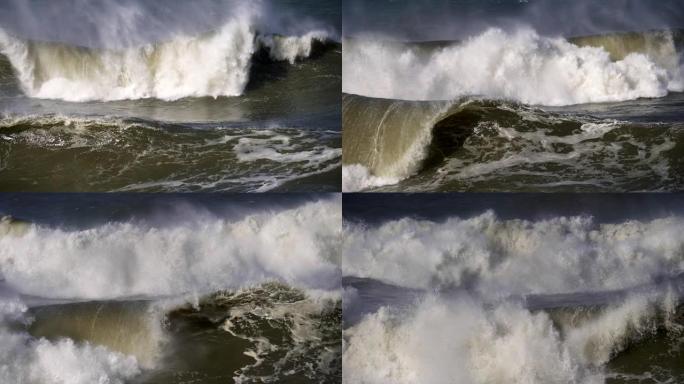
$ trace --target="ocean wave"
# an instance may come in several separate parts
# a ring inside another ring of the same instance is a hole
[[[155,98],[166,100],[174,100],[186,97],[221,96],[237,96],[242,95],[250,79],[250,70],[254,54],[264,50],[272,60],[294,63],[298,59],[309,57],[317,44],[323,44],[331,39],[329,32],[322,30],[313,30],[297,35],[260,34],[257,30],[258,7],[245,7],[235,11],[236,15],[215,31],[198,36],[178,35],[167,41],[120,49],[103,49],[87,48],[62,44],[25,40],[15,37],[0,29],[0,52],[8,58],[22,91],[30,97],[81,102],[92,100],[113,100]]]
[[[505,296],[538,293],[548,294],[588,290],[621,289],[650,283],[684,270],[684,244],[678,234],[684,227],[684,219],[675,216],[645,221],[635,220],[612,224],[598,224],[590,217],[558,217],[535,221],[499,219],[492,211],[468,219],[450,218],[443,222],[432,222],[407,218],[387,222],[375,227],[368,227],[362,224],[346,223],[343,238],[343,275],[371,278],[409,288],[432,289],[465,289],[493,299]]]
[[[114,384],[121,384],[141,373],[140,368],[135,357],[112,351],[102,346],[76,343],[68,338],[52,341],[42,338],[34,338],[25,332],[18,332],[12,323],[18,321],[30,321],[27,313],[27,307],[18,299],[10,297],[1,297],[0,302],[0,362],[4,368],[0,370],[0,380],[5,383],[13,384],[26,383],[59,383],[82,384],[105,381]]]
[[[51,298],[107,299],[136,296],[152,297],[207,292],[250,285],[272,280],[282,281],[296,287],[315,289],[337,289],[340,271],[338,249],[341,209],[337,198],[304,204],[297,208],[280,211],[256,213],[237,220],[210,218],[197,223],[159,228],[133,223],[113,223],[83,230],[71,230],[33,225],[22,235],[6,235],[0,238],[0,272],[6,284],[21,293]]]
[[[317,381],[338,378],[341,371],[341,342],[339,337],[340,299],[336,293],[308,293],[278,282],[269,282],[231,291],[220,291],[189,301],[184,297],[156,300],[94,301],[50,303],[29,307],[19,299],[6,294],[0,300],[0,362],[7,368],[0,371],[0,378],[5,383],[16,384],[29,382],[82,384],[95,382],[126,383],[145,374],[148,378],[171,373],[175,380],[182,381],[190,373],[196,379],[208,374],[212,362],[190,356],[186,350],[196,348],[227,360],[222,373],[240,383],[274,381],[295,375]],[[228,349],[211,341],[220,340],[231,345],[232,350]]]
[[[338,195],[286,208],[269,207],[234,211],[230,218],[198,212],[179,223],[153,219],[112,222],[81,228],[40,225],[6,216],[0,219],[0,342],[0,380],[4,383],[125,383],[140,379],[165,382],[180,382],[189,378],[216,377],[218,355],[221,374],[242,383],[278,381],[286,377],[308,378],[311,382],[326,381],[341,375],[341,343],[338,332],[341,317],[339,244],[341,211]]]
[[[676,336],[681,334],[681,325],[670,322],[677,310],[677,302],[667,297],[653,299],[634,297],[601,310],[581,322],[560,324],[548,312],[532,312],[516,304],[504,303],[489,307],[467,296],[448,300],[429,295],[408,311],[397,311],[387,306],[368,315],[359,323],[344,331],[343,382],[384,383],[417,383],[427,381],[431,383],[594,383],[604,383],[609,374],[606,363],[625,350],[662,330]],[[577,317],[583,312],[569,309]]]
[[[663,97],[670,91],[684,91],[684,78],[678,48],[681,38],[678,32],[656,32],[632,35],[628,34],[567,40],[562,38],[540,36],[532,29],[522,29],[512,32],[491,29],[464,41],[431,48],[387,42],[371,38],[346,39],[343,43],[343,92],[381,98],[412,100],[442,100],[474,95],[519,101],[528,104],[550,105],[554,106],[598,102],[622,101],[644,97]]]
[[[403,183],[402,190],[455,189],[514,190],[536,188],[553,188],[564,185],[599,189],[621,190],[672,189],[679,184],[677,154],[681,136],[681,125],[661,123],[635,123],[613,119],[603,119],[587,115],[550,112],[516,103],[471,97],[448,101],[426,102],[376,99],[347,94],[343,96],[343,165],[349,174],[342,182],[346,191],[371,189],[413,178],[416,185]]]

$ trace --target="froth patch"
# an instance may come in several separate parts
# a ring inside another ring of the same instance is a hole
[[[362,165],[358,164],[353,164],[349,165],[344,165],[342,169],[342,192],[353,192],[365,190],[371,188],[394,184],[400,181],[400,178],[382,177],[372,175],[368,169]]]

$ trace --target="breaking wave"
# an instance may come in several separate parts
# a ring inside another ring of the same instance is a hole
[[[346,39],[343,44],[343,92],[372,97],[411,100],[443,100],[475,95],[513,100],[529,104],[558,106],[584,103],[620,101],[646,97],[651,98],[664,96],[670,91],[684,91],[684,76],[679,58],[683,35],[678,31],[631,33],[569,39],[541,36],[529,28],[508,32],[498,29],[490,29],[478,36],[472,37],[462,42],[444,42],[421,44],[404,44],[366,38]]]
[[[359,323],[344,331],[343,382],[380,383],[417,383],[427,381],[431,383],[573,383],[600,384],[613,374],[604,366],[613,358],[647,338],[666,332],[674,339],[682,335],[681,314],[677,312],[676,302],[669,299],[653,300],[636,297],[589,315],[582,308],[566,309],[566,316],[586,319],[577,323],[563,323],[547,312],[533,312],[514,304],[502,304],[491,307],[466,297],[448,301],[429,295],[408,311],[399,312],[387,307],[368,315]],[[666,342],[662,349],[674,348],[677,342]],[[646,377],[655,378],[645,371]],[[674,377],[665,377],[666,382]]]
[[[87,229],[52,228],[6,217],[0,219],[0,295],[0,380],[5,383],[86,384],[97,382],[124,384],[143,375],[154,382],[181,382],[209,377],[219,363],[223,373],[242,383],[280,380],[284,377],[300,377],[302,382],[319,382],[341,375],[339,327],[341,312],[339,293],[340,267],[339,246],[341,205],[337,197],[306,203],[294,208],[256,211],[233,219],[202,215],[178,224],[156,226],[136,221],[104,224]]]
[[[167,41],[120,49],[104,49],[88,48],[57,43],[24,40],[13,36],[0,29],[0,52],[7,57],[22,91],[30,97],[71,101],[140,99],[149,98],[172,100],[188,97],[218,96],[237,96],[242,94],[250,79],[250,70],[254,54],[260,51],[265,51],[272,60],[293,63],[297,60],[309,57],[317,46],[326,44],[330,38],[329,32],[322,30],[312,30],[302,34],[290,36],[258,33],[256,21],[258,10],[246,7],[217,30],[198,36],[179,35]]]
[[[346,224],[344,235],[344,275],[370,278],[410,288],[437,289],[468,287],[486,296],[493,297],[503,292],[507,295],[539,293],[545,294],[570,292],[576,290],[621,289],[648,283],[684,269],[684,241],[676,234],[684,229],[684,219],[675,216],[643,222],[631,221],[615,224],[598,224],[590,217],[559,217],[536,221],[499,219],[494,213],[488,212],[469,219],[451,218],[441,223],[406,218],[385,223],[377,227],[367,228],[363,225]]]
[[[253,285],[268,280],[277,280],[299,287],[318,289],[335,289],[339,278],[339,251],[336,247],[339,238],[341,209],[337,198],[306,204],[296,209],[252,214],[236,221],[225,219],[209,219],[190,225],[181,225],[162,228],[148,227],[134,223],[112,223],[90,229],[73,231],[33,225],[21,236],[7,235],[0,238],[0,274],[8,285],[23,293],[52,298],[108,299],[143,295],[150,297],[208,292],[220,289]]]
[[[650,371],[639,372],[646,382],[676,382],[682,378],[675,372],[669,372],[665,355],[678,362],[684,319],[680,300],[684,295],[683,275],[684,261],[683,244],[678,234],[684,225],[680,217],[667,217],[646,221],[634,220],[611,224],[599,224],[589,217],[557,217],[536,221],[500,219],[490,212],[468,219],[450,218],[440,223],[406,218],[374,226],[358,223],[345,223],[343,246],[343,275],[365,277],[362,284],[350,279],[345,289],[345,314],[360,310],[365,311],[344,329],[343,364],[343,381],[369,383],[451,383],[605,383],[607,378],[628,379],[628,372],[613,362],[633,353],[638,359],[654,350],[641,348],[644,342],[657,343],[658,356],[650,360]]]
[[[510,102],[469,97],[450,101],[410,101],[377,99],[348,94],[343,96],[343,188],[347,191],[370,189],[411,179],[402,185],[402,190],[495,190],[502,191],[565,188],[592,188],[596,190],[672,190],[680,186],[679,149],[683,141],[681,124],[663,123],[636,123],[577,114],[550,112]]]

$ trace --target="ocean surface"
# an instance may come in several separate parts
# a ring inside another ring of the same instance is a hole
[[[176,192],[339,191],[341,144],[339,95],[341,86],[340,8],[336,1],[260,1],[202,0],[190,7],[182,1],[156,2],[129,1],[57,7],[39,2],[23,2],[25,8],[4,4],[0,18],[0,191],[125,191]]]
[[[684,225],[684,202],[679,195],[642,194],[628,195],[595,194],[569,195],[510,194],[402,195],[349,194],[344,196],[343,253],[343,381],[371,383],[512,383],[676,383],[684,380],[682,361],[684,276],[681,232]]]
[[[343,74],[343,191],[437,191],[600,192],[677,191],[683,188],[684,74],[681,59],[684,37],[681,29],[655,29],[576,35],[543,34],[529,25],[507,28],[493,26],[455,40],[410,41],[405,38],[361,33],[344,37]]]
[[[259,195],[49,194],[3,194],[0,205],[0,355],[3,363],[0,375],[1,383],[42,383],[65,382],[76,384],[221,383],[338,383],[341,375],[341,304],[339,242],[342,199],[337,195]]]

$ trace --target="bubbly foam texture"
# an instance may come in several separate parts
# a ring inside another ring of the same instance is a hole
[[[241,295],[250,294],[248,290],[228,297],[221,297],[217,301],[224,300],[235,301],[230,307],[228,315],[221,328],[233,336],[247,341],[251,346],[247,348],[244,354],[253,358],[254,362],[235,372],[234,381],[240,383],[261,382],[265,379],[261,370],[272,372],[266,380],[276,382],[299,371],[308,377],[321,380],[321,375],[332,376],[339,365],[340,357],[339,322],[329,320],[340,308],[339,295],[323,297],[303,297],[292,291],[270,292],[268,300],[257,305],[252,301],[239,300]],[[277,330],[284,332],[284,337],[273,337],[272,333]],[[270,332],[262,330],[272,328]]]
[[[564,39],[544,37],[529,29],[522,29],[509,33],[496,29],[490,29],[480,35],[468,39],[461,44],[456,44],[427,53],[415,48],[386,43],[373,39],[348,40],[343,43],[343,92],[374,97],[413,100],[453,99],[464,95],[474,95],[515,100],[530,104],[551,105],[565,105],[595,102],[611,102],[647,97],[663,97],[670,91],[683,91],[684,87],[681,65],[668,66],[657,63],[650,56],[640,53],[630,53],[620,60],[612,61],[608,52],[601,47],[577,46]]]
[[[372,175],[368,169],[362,165],[358,164],[354,164],[350,165],[344,165],[342,169],[342,192],[354,192],[376,187],[387,185],[394,184],[401,180],[398,178],[391,178]]]
[[[258,39],[261,45],[268,48],[271,57],[276,60],[287,61],[293,65],[298,58],[305,58],[310,56],[313,45],[316,41],[322,42],[328,39],[328,33],[320,29],[315,31],[311,31],[301,36],[284,36],[274,35],[260,36]]]
[[[168,41],[116,50],[110,49],[97,50],[59,44],[28,41],[13,37],[0,29],[0,53],[6,55],[13,66],[22,89],[29,97],[75,101],[154,98],[173,100],[186,97],[219,96],[237,96],[243,93],[248,82],[252,56],[259,48],[268,48],[271,59],[288,61],[294,63],[296,59],[308,57],[315,41],[327,40],[327,33],[323,31],[311,31],[300,36],[257,36],[256,23],[260,10],[257,6],[246,6],[235,10],[236,16],[215,31],[199,36],[177,36]]]
[[[494,122],[480,122],[475,128],[472,136],[467,139],[459,156],[450,158],[437,171],[438,182],[495,180],[505,177],[511,177],[510,186],[524,188],[524,183],[517,183],[514,175],[548,175],[547,179],[539,182],[538,187],[553,187],[559,185],[588,185],[605,190],[645,188],[643,186],[633,187],[641,180],[652,180],[652,189],[669,188],[670,183],[677,177],[669,153],[676,148],[676,137],[664,126],[652,126],[630,127],[628,123],[616,121],[586,121],[574,133],[562,136],[539,129],[532,132],[524,132],[518,127],[506,127]],[[544,163],[563,168],[562,176],[542,170]],[[648,130],[653,136],[639,137],[640,130]],[[493,154],[483,161],[481,153]],[[516,147],[516,152],[510,152],[511,145]],[[570,149],[565,151],[555,150],[562,147]],[[635,154],[633,148],[640,149]]]
[[[289,136],[284,134],[279,134],[269,130],[264,130],[251,137],[240,137],[234,147],[238,160],[242,162],[252,162],[262,160],[268,160],[281,163],[290,163],[305,162],[313,165],[328,162],[336,159],[341,156],[341,148],[330,148],[326,146],[318,146],[314,147],[310,150],[301,150],[300,145],[294,142],[297,138],[307,144],[314,141],[310,138],[305,137],[307,132],[297,132]]]
[[[491,211],[468,219],[452,218],[440,223],[406,218],[385,223],[376,227],[346,223],[343,237],[344,275],[372,278],[401,286],[415,288],[465,288],[489,298],[520,294],[539,293],[543,294],[572,292],[577,290],[620,289],[651,283],[655,278],[684,270],[683,242],[679,234],[684,228],[684,220],[679,217],[662,218],[649,221],[631,221],[615,224],[598,224],[590,217],[558,217],[540,221],[500,220]]]
[[[3,367],[0,371],[0,381],[9,384],[37,383],[46,384],[83,384],[100,383],[123,384],[141,372],[136,358],[111,351],[101,346],[94,346],[88,343],[76,343],[69,339],[62,339],[54,342],[41,338],[36,340],[25,333],[9,331],[7,321],[22,319],[27,307],[16,299],[2,297],[0,301],[0,361]]]
[[[468,297],[449,300],[429,296],[407,312],[397,312],[385,307],[367,316],[358,324],[344,331],[343,381],[365,383],[485,383],[604,383],[606,374],[602,364],[624,348],[629,340],[637,340],[653,333],[656,316],[670,309],[660,301],[636,297],[608,309],[587,321],[562,332],[546,312],[533,313],[517,305],[503,304],[490,308]]]
[[[238,220],[232,220],[208,217],[191,224],[182,224],[165,227],[150,227],[136,223],[112,223],[90,229],[69,231],[33,225],[24,236],[0,236],[0,272],[8,285],[22,293],[52,298],[73,298],[106,299],[140,295],[153,297],[189,293],[201,293],[256,284],[271,280],[281,281],[296,287],[331,290],[338,289],[340,272],[339,245],[341,210],[338,197],[305,204],[293,209],[250,214]]]

